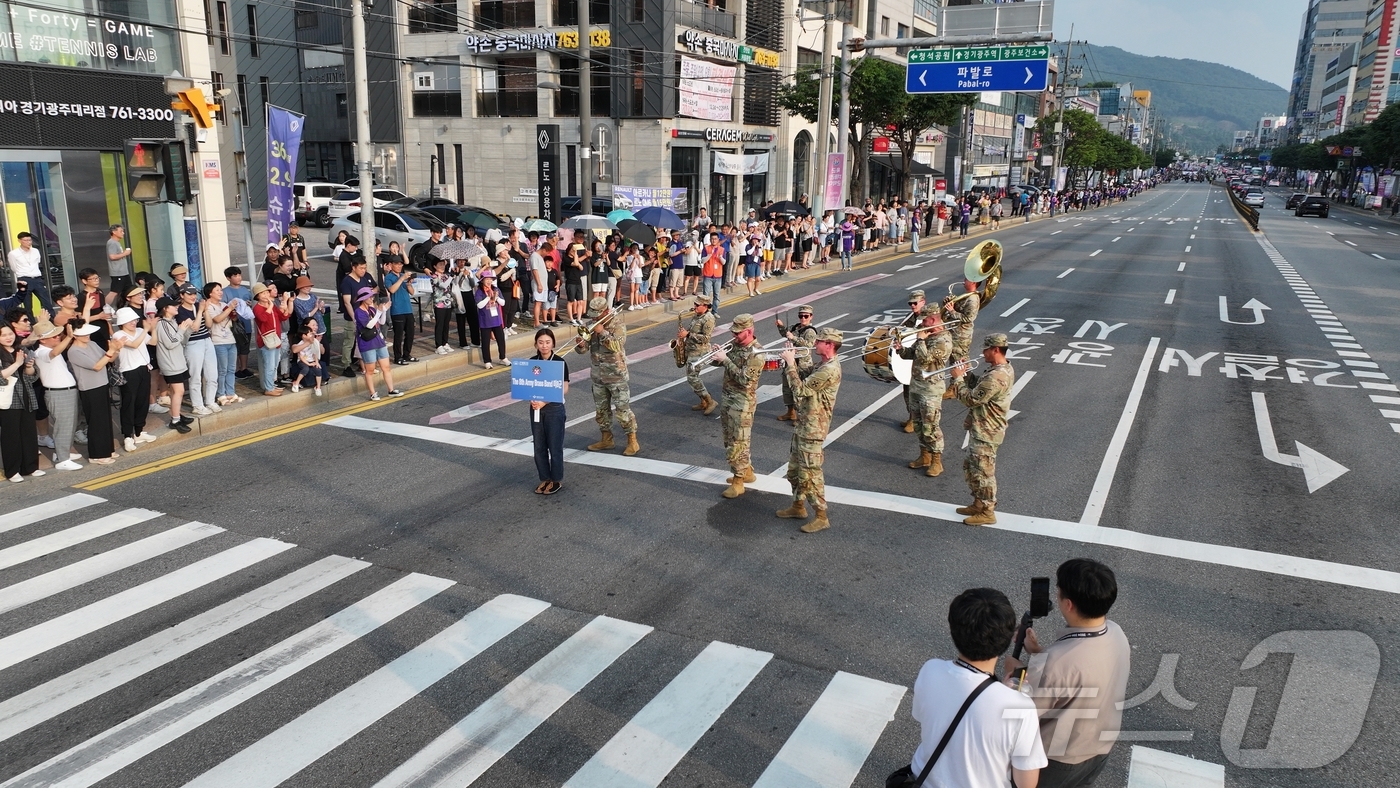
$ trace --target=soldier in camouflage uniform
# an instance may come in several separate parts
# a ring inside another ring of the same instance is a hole
[[[630,406],[629,376],[625,353],[626,327],[620,314],[607,323],[594,330],[587,343],[592,369],[590,378],[596,409],[595,419],[601,431],[601,440],[586,447],[591,451],[600,451],[614,448],[612,425],[613,415],[628,439],[623,454],[630,457],[640,451],[636,436],[636,421]],[[587,321],[592,322],[600,319],[609,306],[606,298],[594,298],[588,302]]]
[[[774,320],[779,334],[785,337],[795,346],[813,348],[817,338],[818,330],[811,324],[813,317],[813,308],[809,305],[801,305],[798,309],[798,323],[789,328],[780,321]],[[794,397],[787,377],[785,374],[782,381],[782,399],[787,409],[784,414],[776,418],[781,421],[795,421],[797,414]],[[810,357],[797,359],[796,366],[800,377],[804,377],[812,368],[812,361]]]
[[[949,332],[942,322],[937,307],[927,306],[920,313],[923,326],[930,330],[920,332],[912,345],[899,351],[901,357],[914,360],[910,390],[910,403],[916,432],[919,438],[920,456],[909,464],[909,468],[927,468],[926,476],[937,477],[944,471],[941,459],[944,441],[940,423],[942,401],[947,384],[946,373],[929,374],[948,366],[953,343]]]
[[[795,354],[790,350],[783,353],[785,379],[792,390],[797,406],[797,415],[786,477],[792,486],[794,500],[791,506],[776,513],[779,518],[806,519],[808,515],[805,500],[812,500],[816,518],[800,527],[804,533],[814,533],[830,527],[824,490],[823,464],[824,460],[823,445],[829,430],[833,411],[842,376],[839,360],[835,358],[843,339],[841,331],[824,327],[817,334],[812,353],[815,366],[804,376],[797,371]]]
[[[917,326],[920,321],[920,316],[926,305],[926,295],[924,290],[916,289],[909,294],[908,302],[911,312],[894,330],[901,331]],[[901,428],[907,433],[913,433],[915,420],[914,407],[911,396],[911,389],[910,385],[903,385],[903,400],[905,404],[908,418]],[[889,352],[894,353],[893,346]]]
[[[996,523],[995,508],[997,495],[995,475],[996,453],[1004,438],[1015,372],[1006,360],[1007,336],[998,332],[985,338],[982,352],[989,369],[980,376],[965,374],[963,369],[955,368],[952,372],[956,397],[970,409],[963,425],[970,433],[969,453],[964,464],[965,476],[974,499],[973,505],[956,509],[959,514],[971,515],[962,522],[971,525],[987,525]]]
[[[975,322],[979,312],[981,299],[980,295],[968,295],[952,303],[953,295],[944,300],[944,318],[950,321],[958,321],[951,326],[953,346],[950,362],[968,361]],[[977,289],[977,283],[964,279],[965,293],[974,293]],[[953,388],[949,387],[944,397],[950,400],[954,395]]]
[[[722,493],[725,498],[734,498],[745,493],[744,483],[757,480],[751,464],[750,447],[750,435],[757,402],[757,391],[764,364],[763,356],[754,352],[758,347],[754,337],[754,322],[751,314],[741,314],[732,321],[731,330],[734,336],[734,346],[730,351],[717,350],[711,362],[723,367],[723,379],[721,392],[720,415],[727,460],[734,474],[729,480],[731,485]]]
[[[694,303],[695,314],[690,320],[688,326],[678,331],[678,338],[685,343],[687,366],[686,378],[694,392],[700,397],[700,404],[692,406],[692,410],[702,411],[704,415],[711,415],[718,405],[710,396],[700,376],[701,369],[696,363],[711,350],[711,343],[716,321],[711,311],[712,299],[708,294],[697,296]]]

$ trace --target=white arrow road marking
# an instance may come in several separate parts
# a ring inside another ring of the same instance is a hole
[[[1130,771],[1126,788],[1222,788],[1225,784],[1225,771],[1223,765],[1198,760],[1188,757],[1154,749],[1133,745],[1131,749]]]
[[[1259,325],[1265,322],[1263,311],[1272,309],[1256,299],[1252,299],[1243,305],[1241,309],[1252,310],[1255,314],[1255,320],[1248,322],[1232,321],[1229,317],[1229,310],[1226,296],[1221,295],[1219,299],[1219,317],[1222,322],[1239,325]]]
[[[1258,432],[1262,451],[1266,459],[1275,463],[1303,469],[1309,493],[1314,492],[1346,473],[1349,469],[1295,440],[1298,456],[1284,455],[1279,452],[1271,423],[1265,394],[1261,392],[1253,392],[1253,397],[1256,425]]]
[[[905,265],[898,269],[898,272],[921,268],[928,261],[924,262]]]

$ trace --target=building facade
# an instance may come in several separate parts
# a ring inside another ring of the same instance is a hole
[[[1328,64],[1349,44],[1359,44],[1364,34],[1367,15],[1372,0],[1310,0],[1301,25],[1287,112],[1290,137],[1293,141],[1310,142],[1318,138],[1318,127],[1326,111],[1322,102]]]

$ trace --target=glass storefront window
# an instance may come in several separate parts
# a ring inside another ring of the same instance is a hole
[[[671,152],[671,188],[683,188],[687,190],[686,206],[693,206],[699,204],[700,190],[700,173],[701,149],[697,147],[674,147]]]
[[[153,74],[168,74],[180,67],[175,10],[173,0],[51,0],[42,6],[0,0],[0,61],[41,63],[50,65]]]

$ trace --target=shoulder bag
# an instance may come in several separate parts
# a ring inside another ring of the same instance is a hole
[[[941,740],[917,777],[913,775],[912,770],[907,764],[889,775],[886,781],[886,788],[920,788],[929,775],[933,767],[945,749],[970,706],[983,691],[996,682],[995,678],[989,676],[970,693],[949,725]]]

